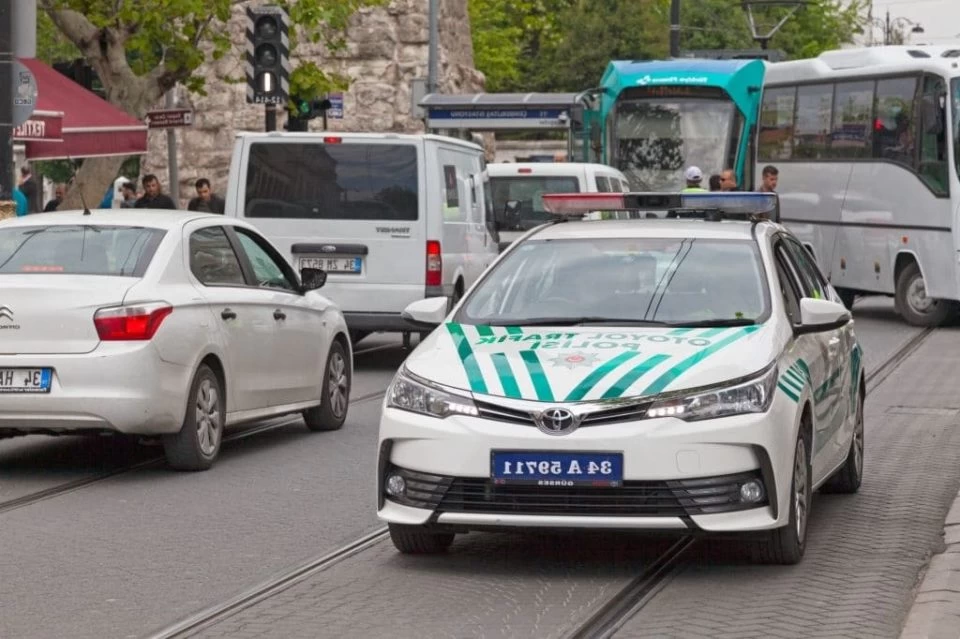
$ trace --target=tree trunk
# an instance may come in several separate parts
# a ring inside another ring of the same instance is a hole
[[[62,204],[57,209],[62,211],[83,209],[83,201],[89,209],[95,209],[99,207],[107,189],[118,176],[119,171],[126,158],[122,156],[116,157],[94,157],[85,159],[75,177],[73,186],[69,189]]]

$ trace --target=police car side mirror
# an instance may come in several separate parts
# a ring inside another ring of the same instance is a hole
[[[433,297],[419,300],[408,305],[401,314],[402,318],[416,328],[423,328],[432,329],[443,323],[448,311],[448,298],[444,297]]]
[[[796,334],[807,334],[835,330],[841,328],[849,323],[852,317],[849,311],[843,304],[828,300],[811,298],[802,298],[800,302],[801,323],[794,328]]]

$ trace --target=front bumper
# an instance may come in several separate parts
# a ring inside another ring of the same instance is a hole
[[[386,407],[381,420],[378,477],[378,516],[385,522],[413,525],[452,526],[467,529],[523,527],[682,530],[732,533],[766,530],[786,525],[797,427],[797,405],[779,394],[769,412],[688,423],[671,417],[583,427],[564,437],[545,435],[536,428],[475,417],[457,416],[441,420]],[[623,451],[624,484],[619,488],[496,485],[490,480],[491,452],[497,450],[559,451],[578,452]],[[406,476],[410,492],[402,499],[385,493],[385,480],[392,472]],[[740,502],[740,485],[758,479],[764,487],[764,499],[755,503]]]
[[[0,433],[12,434],[41,433],[55,434],[81,432],[110,431],[127,434],[152,435],[176,433],[182,427],[191,372],[187,367],[162,361],[152,343],[139,342],[100,343],[94,351],[84,354],[70,354],[0,356],[0,368],[51,368],[53,372],[50,392],[31,394],[0,394]]]

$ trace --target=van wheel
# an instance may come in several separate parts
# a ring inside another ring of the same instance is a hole
[[[224,395],[220,381],[212,370],[205,364],[199,367],[190,389],[183,425],[178,434],[163,436],[163,444],[168,465],[173,469],[187,471],[200,471],[209,469],[219,453],[225,421],[225,410]]]
[[[302,413],[305,423],[310,431],[331,431],[340,429],[343,425],[347,415],[351,382],[350,368],[347,362],[344,348],[339,341],[333,341],[326,365],[322,386],[322,397],[320,406],[308,409]]]
[[[927,296],[925,284],[918,265],[914,262],[910,262],[903,269],[897,279],[895,296],[896,300],[896,305],[902,317],[911,325],[925,327],[936,327],[943,323],[954,311],[955,307],[950,301],[931,298]]]

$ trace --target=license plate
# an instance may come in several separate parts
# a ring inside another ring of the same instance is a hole
[[[52,372],[50,368],[36,369],[0,369],[0,393],[45,393],[50,391]]]
[[[360,274],[362,266],[362,258],[358,257],[325,257],[323,258],[300,258],[300,268],[314,268],[323,270],[329,273],[353,273]]]
[[[617,487],[623,484],[623,453],[602,453],[494,451],[491,454],[491,479],[496,484],[532,484],[542,486],[580,486]]]

